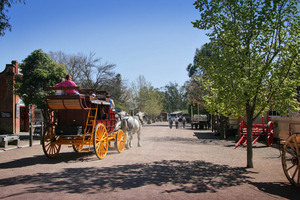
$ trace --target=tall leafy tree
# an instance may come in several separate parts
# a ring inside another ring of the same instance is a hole
[[[159,116],[163,109],[163,107],[161,95],[159,91],[151,86],[151,87],[147,89],[147,95],[148,97],[146,101],[145,107],[144,109],[147,114],[153,119],[154,119],[158,116]]]
[[[177,83],[174,83],[170,82],[170,83],[166,85],[163,89],[164,96],[163,100],[164,110],[167,112],[172,112],[180,110],[184,110],[186,109],[185,94],[184,90],[182,88],[181,89]]]
[[[52,87],[59,82],[61,78],[65,76],[66,72],[64,68],[60,65],[56,63],[45,53],[41,50],[36,50],[31,53],[28,57],[24,59],[20,65],[22,75],[16,77],[16,82],[15,86],[16,92],[22,99],[25,105],[35,104],[40,110],[41,108],[44,119],[46,123],[50,121],[50,111],[49,113],[45,100],[45,96],[48,94],[44,90],[45,87]]]
[[[0,3],[0,36],[4,36],[5,34],[5,30],[7,30],[11,31],[11,24],[9,22],[9,18],[6,13],[8,12],[8,7],[9,9],[12,5],[14,3],[19,1],[20,2],[25,3],[25,1],[23,0],[1,0]]]
[[[202,87],[203,83],[201,82],[205,81],[202,78],[205,73],[206,73],[201,66],[201,60],[206,59],[211,59],[214,55],[210,49],[208,49],[209,44],[206,46],[202,46],[201,49],[196,49],[195,55],[194,57],[193,64],[189,64],[187,68],[187,70],[189,74],[190,80],[186,82],[185,86],[187,93],[187,99],[190,103],[191,102],[195,100],[199,102],[198,106],[202,114],[203,113],[207,113],[207,110],[205,104],[204,106],[203,97],[208,94],[209,94],[209,88]],[[220,124],[212,128],[217,129],[220,133],[220,139],[226,139],[226,135],[229,118],[225,116],[221,113],[218,113],[216,110],[215,113],[213,113],[218,115],[219,116],[215,116],[220,120],[218,120]]]
[[[271,107],[282,113],[286,113],[288,109],[294,110],[298,110],[299,104],[294,97],[296,96],[296,89],[299,84],[299,33],[300,29],[299,24],[299,1],[295,0],[224,0],[198,0],[194,4],[200,13],[200,19],[193,22],[194,27],[205,30],[209,30],[208,35],[211,42],[204,47],[210,49],[214,56],[210,57],[200,56],[199,65],[202,71],[206,71],[203,77],[203,82],[210,93],[204,97],[207,106],[211,112],[217,111],[227,116],[236,116],[247,115],[247,167],[253,168],[252,133],[252,126],[253,120]]]
[[[117,74],[111,81],[111,83],[107,86],[106,86],[105,90],[110,92],[111,96],[112,100],[113,99],[116,106],[116,108],[121,108],[121,109],[126,107],[126,103],[128,99],[128,95],[126,83],[122,78],[121,74]]]
[[[160,114],[162,110],[162,101],[160,92],[151,85],[151,83],[146,81],[145,77],[140,75],[137,80],[137,81],[132,83],[132,85],[130,89],[131,93],[130,104],[129,106],[131,110],[140,111],[145,112],[150,118],[154,118]]]
[[[201,88],[202,83],[202,79],[201,79],[204,73],[205,73],[200,66],[200,63],[202,59],[202,57],[206,57],[208,58],[212,57],[212,55],[211,51],[203,46],[199,50],[197,47],[194,58],[193,63],[189,64],[187,68],[188,75],[190,78],[190,80],[186,82],[184,86],[187,94],[187,101],[191,102],[191,101],[195,100],[199,102],[203,102],[203,95],[204,97],[207,92]]]
[[[200,62],[201,58],[200,61],[198,55],[201,54],[202,56],[211,57],[212,57],[212,52],[204,46],[202,46],[201,49],[198,49],[197,47],[194,58],[193,63],[189,64],[186,70],[188,71],[188,76],[193,79],[196,79],[202,76],[203,72],[200,67]]]

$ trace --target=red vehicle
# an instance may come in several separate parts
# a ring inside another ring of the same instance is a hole
[[[45,155],[49,158],[53,158],[57,156],[61,148],[61,145],[72,145],[75,152],[86,151],[90,151],[91,147],[93,146],[94,151],[99,159],[103,159],[107,155],[108,148],[116,148],[120,154],[125,149],[125,133],[121,130],[115,130],[117,122],[114,111],[110,108],[110,104],[105,97],[105,91],[96,91],[89,89],[79,90],[80,95],[73,94],[63,95],[50,95],[45,98],[49,109],[51,109],[56,116],[57,114],[57,122],[48,126],[43,136],[43,142],[42,144]],[[60,90],[69,90],[73,89],[78,90],[78,87],[62,87],[58,88],[46,88],[47,91]]]
[[[269,121],[269,115],[267,111],[267,122],[265,125],[264,121],[264,117],[262,117],[262,124],[253,124],[252,126],[252,130],[253,140],[252,144],[256,143],[260,137],[265,137],[266,144],[270,147],[272,145],[274,137],[274,123],[271,121]],[[234,149],[238,147],[241,144],[246,145],[247,141],[247,123],[242,119],[244,118],[240,117],[240,126],[238,132],[238,141],[234,148]]]

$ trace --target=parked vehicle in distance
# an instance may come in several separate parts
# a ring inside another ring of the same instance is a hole
[[[207,129],[208,127],[208,119],[207,115],[203,114],[195,114],[191,116],[191,126],[193,130],[195,126],[195,129]]]

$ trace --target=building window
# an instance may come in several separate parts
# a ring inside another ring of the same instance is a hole
[[[278,112],[273,110],[269,110],[269,116],[272,117],[281,117],[281,116]]]

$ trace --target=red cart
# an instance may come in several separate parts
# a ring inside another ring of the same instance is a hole
[[[269,121],[269,115],[267,111],[267,123],[264,123],[264,117],[262,117],[262,124],[253,124],[252,129],[253,142],[251,143],[253,144],[257,142],[259,138],[264,137],[267,145],[269,147],[272,145],[274,137],[274,123],[271,121]],[[247,141],[247,123],[244,121],[242,117],[240,117],[240,126],[238,130],[238,141],[234,148],[234,149],[237,148],[240,144],[245,145],[246,145]]]

